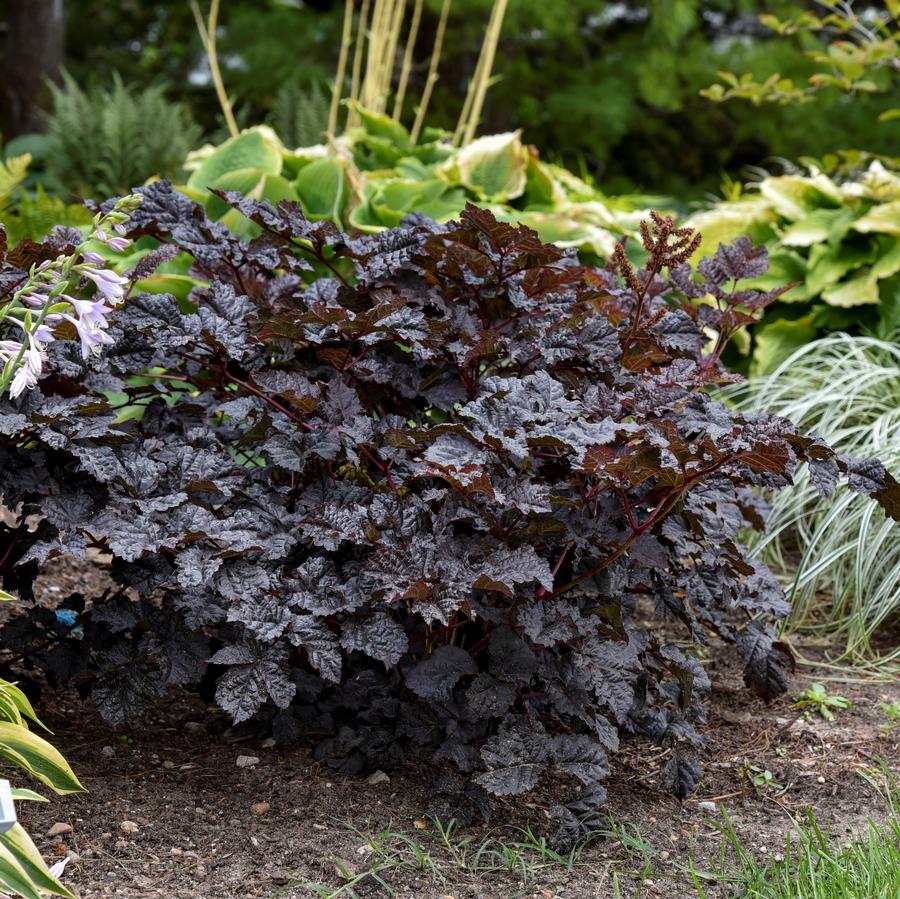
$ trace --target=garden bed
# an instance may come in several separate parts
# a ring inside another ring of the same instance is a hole
[[[840,838],[863,831],[867,817],[882,818],[886,810],[876,791],[856,772],[885,766],[900,771],[900,729],[888,736],[881,703],[900,700],[896,681],[827,682],[830,693],[844,695],[854,703],[832,722],[803,719],[788,695],[768,706],[748,694],[733,659],[714,651],[707,665],[713,680],[702,783],[689,799],[680,804],[658,782],[666,751],[637,738],[625,741],[608,780],[610,815],[622,830],[585,848],[568,868],[515,828],[530,827],[536,836],[552,831],[545,812],[558,798],[551,783],[523,799],[495,803],[491,826],[456,831],[445,844],[425,814],[436,770],[423,762],[370,778],[342,776],[317,764],[304,746],[280,751],[261,733],[234,732],[226,715],[207,707],[195,694],[177,693],[120,731],[108,727],[72,694],[43,692],[39,709],[90,793],[44,804],[21,804],[21,814],[46,858],[71,856],[63,880],[82,897],[177,897],[183,899],[329,896],[300,884],[323,884],[334,890],[378,864],[380,854],[405,863],[383,866],[378,875],[401,897],[588,899],[613,895],[612,872],[622,872],[623,895],[663,896],[696,895],[684,870],[692,855],[701,871],[721,844],[721,835],[709,821],[723,819],[708,803],[725,807],[745,845],[768,858],[782,851],[791,820],[808,806]],[[53,586],[71,587],[78,568],[57,562],[41,580],[39,595],[52,602]],[[739,768],[748,763],[771,773],[776,784],[756,791],[745,786]],[[829,676],[826,671],[801,666],[794,681],[794,691]],[[354,886],[359,897],[390,895],[371,877]],[[45,836],[55,823],[71,824],[74,830],[52,838]],[[237,767],[241,756],[259,759],[248,767]],[[490,836],[479,861],[475,850]],[[418,850],[423,871],[411,863]]]

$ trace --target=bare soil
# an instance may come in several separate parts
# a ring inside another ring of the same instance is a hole
[[[236,737],[224,716],[189,693],[175,693],[123,730],[112,730],[72,694],[43,692],[39,710],[89,792],[45,804],[19,803],[22,820],[48,859],[70,858],[62,879],[83,899],[110,897],[188,899],[295,899],[317,895],[303,883],[316,882],[338,889],[350,874],[368,869],[375,857],[365,838],[389,826],[413,837],[442,863],[442,880],[428,872],[399,867],[382,875],[398,899],[605,899],[613,896],[612,873],[620,872],[623,896],[667,897],[694,895],[683,869],[692,855],[699,868],[718,849],[722,837],[710,821],[721,817],[708,803],[725,808],[746,845],[772,857],[782,851],[793,819],[808,806],[843,839],[865,829],[867,818],[882,819],[887,812],[877,793],[857,772],[885,767],[900,773],[900,729],[887,735],[881,702],[900,701],[900,684],[883,679],[825,680],[835,673],[809,666],[798,668],[795,691],[817,679],[854,704],[831,721],[802,719],[788,695],[768,706],[746,693],[731,654],[714,652],[707,666],[715,687],[709,704],[708,745],[702,752],[705,776],[696,793],[681,804],[660,787],[659,774],[668,752],[639,739],[628,739],[615,757],[609,783],[609,811],[616,821],[638,828],[653,852],[652,871],[614,839],[600,839],[585,849],[571,869],[555,865],[528,871],[470,873],[440,850],[433,826],[423,820],[436,770],[424,761],[413,763],[378,783],[337,774],[316,764],[306,747],[280,751],[261,735]],[[549,835],[548,808],[575,787],[556,783],[518,800],[495,804],[491,826],[460,831],[456,839],[496,837],[515,841],[520,825]],[[51,602],[53,585],[69,589],[78,573],[63,564],[41,579],[41,596]],[[745,762],[770,771],[778,785],[756,790],[748,787],[738,770]],[[360,899],[391,895],[371,879],[355,887]],[[71,824],[73,831],[53,838],[44,836],[55,822]],[[257,765],[237,767],[238,756],[258,757]]]

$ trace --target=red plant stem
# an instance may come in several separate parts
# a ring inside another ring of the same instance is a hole
[[[273,398],[267,395],[252,385],[227,372],[225,373],[228,380],[245,389],[260,398],[273,408],[288,416],[291,420],[300,425],[302,429],[308,432],[315,430],[309,423],[305,421],[296,414]]]
[[[390,466],[383,463],[372,454],[365,445],[357,442],[356,446],[378,469],[384,476],[389,488],[392,492],[396,492],[397,488],[390,474]]]
[[[555,577],[559,569],[567,554],[574,544],[571,540],[563,549],[552,571],[552,576]]]
[[[632,530],[631,534],[611,553],[599,563],[553,591],[552,597],[558,596],[572,589],[584,581],[598,574],[622,556],[636,539],[640,536],[657,521],[667,516],[691,485],[698,480],[731,462],[737,461],[739,456],[721,460],[687,476],[681,484],[668,490],[645,521]]]
[[[633,530],[637,530],[638,526],[634,517],[633,510],[626,493],[624,490],[617,488],[616,491],[620,497],[629,522]]]

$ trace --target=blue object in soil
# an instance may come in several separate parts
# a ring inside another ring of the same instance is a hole
[[[68,627],[74,626],[79,614],[76,611],[67,609],[56,609],[55,614],[58,622]]]

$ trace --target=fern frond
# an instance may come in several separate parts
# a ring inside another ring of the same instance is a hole
[[[168,100],[161,84],[139,90],[125,85],[119,76],[114,76],[112,86],[83,89],[69,76],[65,76],[63,87],[52,87],[53,110],[48,120],[50,147],[47,162],[47,180],[50,187],[62,196],[107,196],[124,193],[155,175],[178,179],[186,154],[200,139],[200,130],[190,119],[184,107]]]

